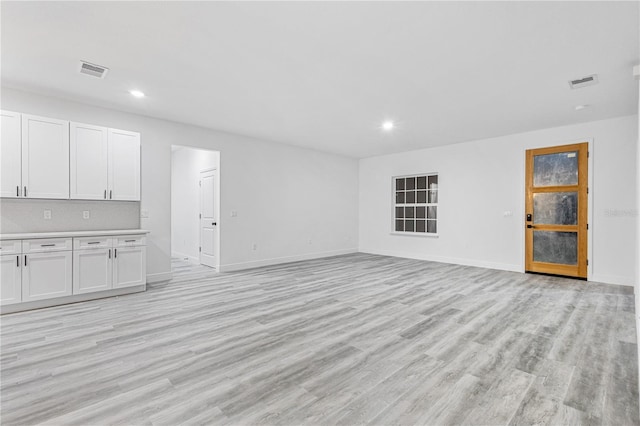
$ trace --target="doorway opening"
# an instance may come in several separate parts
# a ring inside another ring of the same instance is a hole
[[[526,153],[525,271],[530,272],[566,276],[583,279],[587,279],[588,253],[587,241],[588,219],[588,155],[589,143],[576,144],[529,150]]]
[[[220,153],[216,151],[176,145],[172,145],[171,163],[171,246],[172,268],[174,275],[216,271],[219,267],[220,257],[219,207],[220,196],[219,173]]]

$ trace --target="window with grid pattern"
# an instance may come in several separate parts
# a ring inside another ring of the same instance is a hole
[[[401,177],[394,177],[394,231],[400,233],[429,234],[437,234],[438,196],[438,175],[433,173],[431,174],[425,174]]]

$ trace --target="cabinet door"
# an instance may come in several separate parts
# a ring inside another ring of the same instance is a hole
[[[112,288],[112,262],[111,255],[112,249],[88,249],[84,250],[78,250],[73,252],[73,294],[77,294],[108,290]]]
[[[121,130],[109,129],[108,133],[109,165],[109,191],[108,198],[115,200],[123,200],[140,201],[140,137],[139,133],[123,131]]]
[[[23,265],[22,294],[22,301],[24,302],[72,295],[72,251],[66,251],[64,252],[40,253],[31,254],[22,256]]]
[[[14,255],[6,255],[0,256],[0,305],[6,305],[21,302],[22,298],[21,291],[22,267],[20,254]]]
[[[146,284],[146,247],[127,247],[125,248],[118,248],[114,249],[114,264],[113,287],[116,288],[140,285]]]
[[[60,120],[26,115],[22,115],[22,178],[23,196],[30,198],[69,199],[69,122]]]
[[[71,122],[70,127],[70,199],[106,199],[108,194],[108,184],[107,180],[108,170],[108,157],[107,128]]]
[[[18,198],[21,194],[21,114],[7,111],[0,111],[1,120],[0,159],[0,197]]]

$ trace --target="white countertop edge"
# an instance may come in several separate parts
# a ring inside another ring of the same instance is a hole
[[[76,231],[41,232],[25,233],[10,233],[0,234],[0,240],[17,240],[30,239],[75,237],[94,236],[132,235],[145,234],[149,233],[151,231],[140,229],[125,229],[123,230],[98,230]]]

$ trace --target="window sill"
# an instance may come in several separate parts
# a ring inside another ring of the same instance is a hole
[[[430,233],[414,232],[397,232],[393,231],[389,233],[392,235],[406,236],[413,237],[422,237],[435,238],[439,238],[439,234]]]

